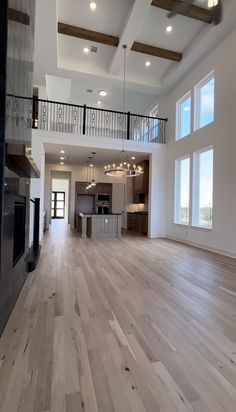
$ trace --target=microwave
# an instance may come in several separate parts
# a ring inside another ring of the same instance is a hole
[[[98,194],[97,199],[99,201],[109,201],[110,196],[105,194]]]

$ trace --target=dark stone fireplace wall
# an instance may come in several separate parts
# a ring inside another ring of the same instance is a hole
[[[31,100],[19,98],[19,96],[28,98],[33,96],[33,66],[34,44],[35,0],[0,0],[0,336],[27,276],[25,258],[29,248],[29,207],[30,179],[19,176],[8,161],[7,148],[7,143],[21,143],[31,147]],[[16,215],[24,214],[24,224]],[[18,247],[21,238],[24,247]]]

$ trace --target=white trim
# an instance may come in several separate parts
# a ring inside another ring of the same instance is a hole
[[[192,93],[190,89],[183,97],[176,102],[176,123],[175,140],[177,141],[187,137],[191,134],[192,130]],[[181,114],[181,106],[189,97],[190,99],[190,131],[186,135],[182,135],[181,130],[182,123]]]
[[[236,254],[235,252],[217,248],[212,246],[207,246],[200,244],[196,242],[189,242],[175,237],[169,236],[167,234],[166,239],[172,240],[176,242],[191,246],[204,250],[215,253],[232,258],[235,258],[236,260]]]
[[[181,213],[180,203],[181,183],[180,179],[181,167],[181,161],[189,159],[189,203],[188,207],[190,213],[190,174],[191,158],[190,153],[186,155],[176,159],[175,162],[175,173],[174,194],[174,224],[181,224],[185,226],[186,225],[181,222],[181,218],[180,211]],[[189,222],[185,224],[189,227]]]

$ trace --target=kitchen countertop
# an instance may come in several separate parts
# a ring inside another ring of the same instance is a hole
[[[106,214],[90,213],[83,213],[77,212],[81,217],[86,216],[84,217],[97,216],[103,217],[110,216],[114,216],[121,215],[121,213],[110,213]]]
[[[135,214],[148,215],[148,212],[127,212],[127,214]]]

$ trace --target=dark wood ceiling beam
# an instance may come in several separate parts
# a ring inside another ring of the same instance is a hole
[[[115,36],[108,35],[106,34],[93,31],[79,27],[69,25],[64,23],[58,22],[58,33],[91,41],[115,47],[118,47],[119,43],[119,38]],[[182,59],[182,54],[177,52],[176,52],[150,45],[136,42],[134,42],[130,50],[137,52],[145,54],[178,62]]]
[[[194,5],[190,5],[192,6],[187,7],[185,11],[181,13],[181,15],[201,21],[205,23],[211,24],[213,21],[213,17],[212,12],[208,9]],[[174,10],[180,3],[181,5],[181,0],[153,0],[151,5],[165,10],[170,11]]]
[[[25,25],[29,25],[30,23],[30,16],[27,14],[23,12],[10,8],[8,8],[8,19]]]
[[[118,47],[119,42],[119,38],[114,36],[94,31],[93,31],[79,27],[59,22],[58,23],[58,33],[59,33],[91,41],[115,47]]]
[[[154,46],[141,43],[137,42],[134,42],[131,48],[131,50],[136,52],[150,55],[178,62],[182,59],[182,53],[175,52],[170,50],[161,48]]]

